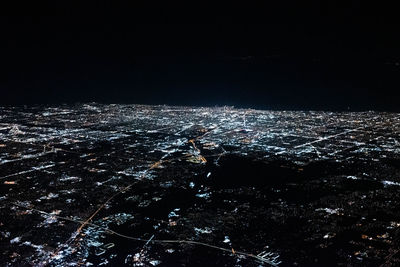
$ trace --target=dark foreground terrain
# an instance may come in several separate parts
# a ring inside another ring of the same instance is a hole
[[[0,107],[0,265],[99,266],[103,265],[154,266],[378,266],[399,266],[400,260],[400,115],[389,113],[276,112],[222,108],[196,108],[157,106],[84,104],[86,105],[46,107]]]

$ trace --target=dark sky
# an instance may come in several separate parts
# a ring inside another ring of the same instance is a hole
[[[365,6],[364,1],[335,1],[297,1],[297,5],[287,1],[274,1],[280,4],[216,6],[198,4],[183,6],[157,6],[156,2],[145,1],[151,6],[103,4],[98,1],[75,5],[67,1],[52,1],[57,3],[27,6],[21,2],[19,6],[1,8],[1,45],[0,104],[7,104],[97,102],[220,106],[227,105],[268,109],[371,110],[400,111],[399,97],[400,79],[400,30],[395,8],[376,2],[376,6]]]

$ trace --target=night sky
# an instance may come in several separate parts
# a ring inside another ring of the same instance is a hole
[[[84,102],[159,104],[216,106],[231,105],[248,108],[306,110],[375,110],[400,111],[399,97],[400,79],[400,29],[395,8],[376,1],[377,6],[365,6],[364,1],[345,1],[341,4],[331,4],[326,1],[293,4],[282,0],[279,4],[216,6],[201,5],[159,6],[154,2],[151,6],[106,4],[85,1],[84,5],[74,5],[67,1],[52,1],[57,3],[27,6],[22,3],[18,6],[1,8],[1,45],[0,104],[26,104],[41,103],[50,104]]]

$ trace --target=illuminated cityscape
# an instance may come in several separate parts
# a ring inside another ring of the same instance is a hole
[[[398,113],[368,112],[267,111],[227,107],[196,107],[92,104],[10,107],[0,107],[0,170],[1,176],[0,227],[1,261],[14,265],[77,265],[128,264],[132,266],[198,265],[210,263],[222,266],[242,265],[246,266],[298,264],[328,264],[333,261],[343,265],[374,265],[384,262],[394,263],[400,261],[396,251],[398,244],[397,234],[400,228],[400,218],[398,213],[400,180],[399,160],[400,150],[400,117]]]

